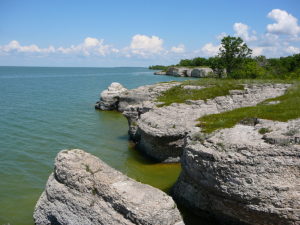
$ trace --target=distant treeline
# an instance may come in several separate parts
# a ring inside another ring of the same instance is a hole
[[[149,66],[148,68],[154,70],[165,70],[170,66],[156,65],[151,65],[153,66]]]
[[[272,78],[285,79],[300,79],[300,54],[296,54],[292,56],[276,58],[267,58],[264,56],[251,57],[252,51],[240,37],[236,37],[226,36],[221,41],[221,46],[217,55],[217,56],[208,58],[198,57],[191,59],[183,59],[175,66],[186,67],[209,67],[213,69],[216,76],[220,78],[225,77],[237,79],[245,79],[249,78],[253,79],[258,78],[274,79]],[[167,66],[151,66],[150,69],[157,69],[166,70]]]
[[[259,78],[263,78],[270,79],[274,78],[283,79],[300,79],[300,54],[294,54],[296,55],[286,57],[274,58],[267,58],[264,56],[260,56],[249,58],[244,59],[244,62],[241,63],[239,67],[238,67],[226,76],[237,79],[244,78],[252,78],[250,79]],[[186,67],[209,67],[213,69],[217,73],[222,73],[224,70],[222,64],[222,59],[219,57],[211,57],[209,58],[198,57],[191,59],[183,59],[175,66]],[[162,70],[166,70],[169,66],[158,65],[149,67],[151,69]]]

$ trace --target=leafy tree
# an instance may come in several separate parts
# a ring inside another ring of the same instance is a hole
[[[192,60],[192,66],[207,66],[208,64],[207,59],[202,57],[197,57],[193,59]]]
[[[226,72],[227,72],[229,76],[233,71],[234,70],[240,67],[241,65],[245,60],[247,58],[251,56],[252,51],[243,40],[239,37],[234,37],[228,36],[223,38],[221,42],[221,46],[219,56],[222,59],[224,67],[226,68]]]
[[[219,57],[211,57],[207,60],[207,64],[214,72],[219,78],[223,77],[225,75],[224,72],[224,67],[222,59]]]
[[[191,66],[192,62],[192,60],[186,59],[182,59],[181,61],[180,59],[179,66]]]
[[[266,70],[257,63],[256,61],[252,60],[246,60],[240,67],[231,72],[230,77],[236,79],[251,79],[262,78],[266,76]]]

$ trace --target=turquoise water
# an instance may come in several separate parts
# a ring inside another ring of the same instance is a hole
[[[25,225],[33,224],[32,215],[35,203],[43,190],[48,177],[52,170],[55,156],[62,149],[78,148],[83,149],[99,157],[110,165],[128,175],[142,182],[147,183],[165,190],[175,181],[180,171],[180,166],[176,164],[155,164],[149,161],[139,154],[128,140],[127,131],[127,120],[118,112],[103,112],[94,110],[94,104],[99,98],[99,93],[113,82],[119,82],[128,88],[134,88],[142,85],[171,80],[181,80],[181,78],[162,76],[154,76],[153,71],[143,68],[54,68],[32,67],[0,67],[0,224]]]

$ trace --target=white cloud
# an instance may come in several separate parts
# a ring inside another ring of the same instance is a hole
[[[243,40],[247,42],[252,41],[258,40],[256,39],[258,38],[254,35],[249,35],[249,26],[245,24],[241,23],[235,23],[233,26],[234,32],[235,30],[235,35],[242,38]]]
[[[221,40],[225,37],[229,35],[228,34],[224,32],[220,33],[220,34],[216,36],[217,40]]]
[[[134,54],[136,54],[144,56],[151,54],[156,54],[160,53],[164,50],[162,44],[163,46],[163,40],[160,38],[156,36],[151,36],[137,34],[132,37],[132,40],[129,48],[125,48],[128,49]]]
[[[116,53],[120,50],[113,48],[109,45],[105,45],[103,39],[99,39],[88,37],[86,38],[85,38],[84,42],[78,45],[73,45],[69,47],[63,47],[55,48],[52,46],[47,47],[49,48],[41,48],[35,44],[26,46],[21,45],[18,41],[14,40],[10,42],[6,45],[0,46],[0,53],[6,53],[4,54],[15,53],[37,53],[44,54],[51,53],[74,54],[81,54],[86,56],[95,55],[105,56],[107,54],[111,53]]]
[[[32,45],[24,46],[20,45],[20,44],[18,41],[14,40],[12,41],[11,41],[6,45],[0,46],[0,52],[5,53],[15,52],[24,53],[50,53],[55,52],[55,50],[53,46],[49,46],[48,48],[40,48],[36,45]]]
[[[296,54],[300,53],[300,48],[293,46],[290,46],[286,47],[285,51],[289,54]]]
[[[252,54],[254,56],[258,56],[263,55],[264,47],[255,47],[251,49],[253,50]]]
[[[297,18],[294,17],[294,16],[283,10],[277,9],[273,9],[268,15],[268,17],[275,20],[276,22],[277,23],[269,24],[267,26],[267,31],[271,33],[279,34],[296,35],[299,33],[300,33],[300,28],[298,25]]]
[[[217,55],[219,51],[219,47],[220,49],[221,45],[213,45],[212,43],[208,43],[206,44],[201,48],[200,53],[203,55],[201,56],[206,56],[208,57]]]
[[[183,44],[179,44],[177,47],[175,46],[172,47],[170,51],[176,53],[184,53],[185,51],[185,46]]]
[[[64,54],[82,54],[86,56],[95,55],[105,56],[106,55],[112,52],[116,52],[116,49],[112,48],[112,46],[104,44],[104,40],[95,38],[94,38],[89,37],[85,38],[84,42],[80,44],[75,46],[73,44],[72,46],[67,48],[61,47],[57,48],[57,52],[60,52]]]

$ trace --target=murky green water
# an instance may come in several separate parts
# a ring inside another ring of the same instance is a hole
[[[180,171],[180,164],[154,164],[139,154],[128,140],[127,132],[128,128],[127,121],[119,112],[103,112],[94,110],[94,103],[99,99],[99,93],[103,90],[112,82],[119,82],[128,88],[134,88],[142,85],[165,81],[181,79],[167,76],[154,76],[152,71],[142,68],[57,68],[25,67],[0,67],[0,224],[23,225],[33,224],[32,215],[34,206],[44,187],[48,177],[53,168],[53,161],[57,153],[63,149],[79,148],[96,155],[113,167],[142,182],[147,183],[164,190],[168,189],[176,179]]]

